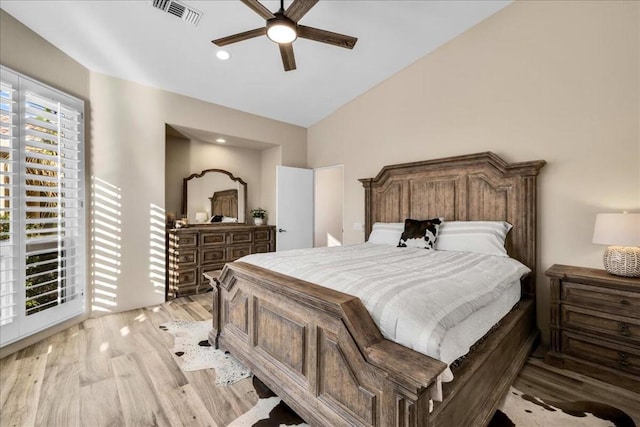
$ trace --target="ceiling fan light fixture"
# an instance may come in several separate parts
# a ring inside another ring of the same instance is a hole
[[[279,44],[282,43],[291,43],[296,40],[297,36],[296,25],[288,19],[283,16],[278,16],[267,21],[267,37],[274,42]]]
[[[231,55],[230,54],[228,51],[224,50],[218,50],[216,53],[216,57],[221,60],[224,61],[229,59]]]

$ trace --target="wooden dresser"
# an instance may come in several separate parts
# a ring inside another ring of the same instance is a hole
[[[249,254],[275,251],[275,227],[266,225],[260,226],[237,224],[228,225],[214,224],[167,230],[167,287],[166,296],[167,300],[196,293],[204,292],[210,289],[209,282],[203,278],[202,272],[222,269],[227,262],[231,262]]]
[[[546,362],[552,365],[584,374],[640,393],[640,279],[623,277],[612,275],[603,270],[557,265],[553,265],[546,273],[550,280],[551,332],[551,351],[547,354]]]

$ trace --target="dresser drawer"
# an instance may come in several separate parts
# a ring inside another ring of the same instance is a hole
[[[226,253],[228,261],[233,261],[244,256],[251,254],[251,245],[240,245],[236,246],[231,246],[227,247],[227,251]]]
[[[170,275],[170,280],[171,284],[181,288],[184,286],[194,285],[193,286],[197,285],[198,275],[198,269],[189,269],[185,270],[175,271]]]
[[[192,249],[170,250],[169,260],[171,267],[177,269],[192,268],[197,265],[197,249]]]
[[[271,247],[270,243],[257,243],[253,245],[253,253],[264,253],[271,252]]]
[[[222,246],[226,244],[226,232],[200,232],[200,247],[209,246]]]
[[[249,243],[253,242],[253,234],[251,230],[244,231],[233,231],[228,233],[228,244]]]
[[[640,294],[636,292],[631,292],[623,290],[589,285],[567,281],[563,283],[561,298],[564,302],[613,312],[618,314],[640,319]]]
[[[561,317],[562,327],[572,329],[580,329],[599,334],[605,334],[614,339],[618,339],[622,341],[634,341],[640,344],[640,320],[632,318],[569,305],[562,305],[561,310]]]
[[[640,375],[640,348],[633,346],[624,346],[614,343],[595,339],[577,334],[567,332],[563,332],[562,337],[562,347],[563,353],[587,360],[622,371],[635,375]]]
[[[269,242],[271,238],[271,230],[269,229],[265,229],[263,230],[255,230],[254,233],[254,241],[257,242]]]
[[[219,247],[212,247],[204,248],[200,250],[200,263],[203,264],[219,262],[226,260],[226,251],[224,246]]]
[[[197,247],[198,241],[198,235],[196,231],[192,233],[171,233],[169,236],[169,247],[173,249],[193,248]]]

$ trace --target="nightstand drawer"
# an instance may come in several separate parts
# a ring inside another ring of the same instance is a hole
[[[631,292],[623,290],[583,284],[567,281],[563,283],[561,299],[565,302],[588,307],[605,309],[606,311],[613,310],[613,312],[623,315],[636,318],[640,318],[640,294],[636,292]]]
[[[634,341],[640,343],[640,320],[628,317],[611,314],[569,305],[562,305],[561,310],[561,318],[562,326],[570,329],[580,329],[592,332],[596,334],[605,334],[615,339]]]
[[[563,332],[562,337],[562,347],[563,353],[577,357],[607,366],[636,375],[640,375],[640,348],[635,347],[618,345],[614,343],[599,340],[577,334]]]

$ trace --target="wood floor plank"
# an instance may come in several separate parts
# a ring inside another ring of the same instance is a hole
[[[258,402],[258,397],[253,387],[251,378],[244,379],[234,384],[230,387],[219,387],[215,386],[215,371],[211,370],[199,370],[201,371],[184,372],[190,384],[198,395],[213,418],[221,425],[225,426],[242,414],[246,412],[254,406]]]
[[[3,407],[9,395],[9,393],[13,388],[17,379],[18,370],[16,358],[16,353],[14,353],[0,360],[0,408]]]
[[[45,354],[29,357],[25,357],[18,359],[14,367],[16,371],[16,379],[8,393],[0,412],[2,415],[2,426],[30,426],[34,425],[46,366],[47,355]]]
[[[40,398],[37,408],[35,425],[42,426],[58,426],[73,427],[80,426],[80,401],[79,370],[78,363],[68,363],[64,364],[57,364],[46,369],[44,376]]]
[[[216,423],[197,394],[189,384],[187,379],[171,355],[166,351],[160,353],[154,351],[135,354],[139,362],[145,369],[156,391],[163,409],[171,424],[175,426],[209,426],[218,427]]]
[[[185,305],[183,307],[194,319],[198,321],[211,319],[212,315],[211,312],[206,309],[201,305],[196,303]]]
[[[159,399],[147,374],[143,367],[133,353],[129,353],[113,358],[111,361],[116,383],[125,426],[137,426],[146,425],[169,426],[170,423],[161,406]]]
[[[113,314],[101,317],[102,327],[109,346],[110,357],[115,358],[124,355],[133,353],[139,348],[138,345],[130,335],[130,329],[125,320],[122,314],[118,313]]]
[[[78,346],[79,348],[79,354],[78,358],[80,373],[79,377],[80,383],[80,387],[84,387],[92,383],[102,381],[106,379],[113,378],[113,372],[111,367],[110,358],[109,343],[103,331],[100,323],[98,322],[91,328],[85,328],[79,338]]]
[[[78,348],[79,336],[84,333],[84,329],[81,330],[77,324],[71,327],[54,335],[48,339],[43,341],[46,345],[47,359],[47,367],[70,363],[78,360]]]
[[[115,378],[110,378],[97,382],[93,382],[85,386],[80,388],[80,418],[82,426],[101,427],[120,427],[125,425],[116,382]]]

